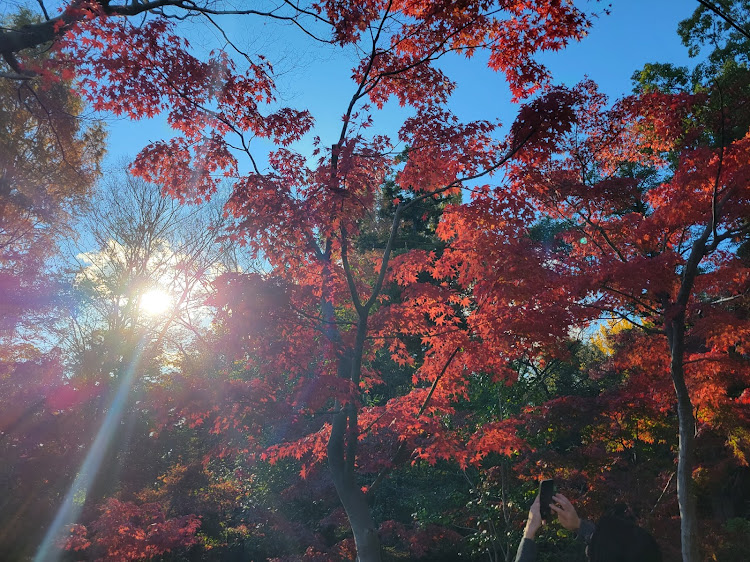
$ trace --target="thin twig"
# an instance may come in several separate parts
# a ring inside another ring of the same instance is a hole
[[[652,513],[653,514],[660,501],[667,491],[670,485],[675,474],[675,472],[672,472],[669,477],[669,478],[660,495],[650,513]]]

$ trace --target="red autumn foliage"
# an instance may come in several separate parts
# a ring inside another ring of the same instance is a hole
[[[66,541],[65,548],[74,551],[83,551],[92,550],[96,560],[104,561],[113,560],[137,560],[166,554],[174,549],[189,547],[196,542],[195,534],[200,526],[200,519],[193,515],[167,519],[161,506],[157,504],[145,504],[139,505],[110,498],[101,509],[101,515],[87,528],[76,524],[71,531],[72,535]]]
[[[305,476],[325,462],[352,526],[360,559],[379,559],[375,527],[366,498],[378,487],[362,487],[359,477],[383,475],[404,462],[455,460],[464,468],[494,453],[507,456],[520,447],[517,419],[462,426],[457,404],[471,399],[471,381],[486,375],[494,382],[514,382],[518,358],[565,357],[571,329],[600,321],[602,313],[624,318],[648,335],[623,342],[611,364],[628,371],[625,392],[603,395],[590,448],[628,449],[636,438],[648,444],[652,432],[623,410],[653,413],[665,409],[667,375],[683,386],[681,408],[692,399],[701,422],[735,426],[747,397],[720,393],[732,384],[744,384],[746,317],[723,302],[747,290],[747,269],[728,247],[746,232],[749,140],[746,133],[719,148],[703,141],[714,129],[702,114],[707,94],[652,93],[631,97],[611,107],[591,83],[549,90],[522,107],[507,139],[499,140],[496,121],[460,123],[445,106],[455,85],[434,62],[449,52],[488,50],[490,67],[506,74],[515,98],[525,98],[546,83],[546,72],[533,58],[539,50],[559,48],[583,35],[589,21],[571,2],[453,3],[368,0],[364,2],[327,1],[293,9],[292,19],[311,17],[340,46],[357,44],[360,57],[352,73],[357,90],[344,110],[341,133],[328,144],[316,141],[318,161],[311,162],[292,147],[314,124],[307,110],[276,109],[271,65],[259,56],[242,71],[224,51],[199,61],[165,15],[155,10],[140,26],[125,17],[150,9],[147,3],[73,2],[51,23],[57,64],[77,75],[92,106],[137,120],[164,112],[179,137],[151,144],[138,155],[132,170],[184,201],[199,202],[212,196],[223,177],[236,179],[225,213],[234,220],[228,239],[246,246],[268,266],[268,275],[228,275],[218,282],[215,350],[225,362],[211,380],[187,369],[156,397],[163,428],[184,426],[217,437],[210,456],[301,460]],[[197,522],[168,520],[154,507],[111,502],[98,533],[117,549],[120,527],[124,549],[149,536],[133,518],[146,517],[166,534],[153,536],[158,550],[174,539],[190,545]],[[402,214],[419,201],[460,195],[470,189],[472,202],[448,207],[438,229],[440,251],[393,253]],[[390,176],[399,190],[388,240],[370,252],[356,246],[370,225],[380,190]],[[393,98],[414,112],[391,136],[367,134],[375,110]],[[377,392],[389,383],[375,363],[382,355],[411,370],[409,380],[383,398]],[[529,225],[542,214],[565,223],[562,233],[547,244],[531,237]],[[542,407],[540,415],[563,427],[562,413],[578,404],[566,397]],[[246,139],[268,138],[275,146],[261,170]],[[658,185],[643,185],[623,164],[657,169]],[[507,183],[475,185],[502,170]],[[240,176],[239,156],[248,154],[252,171]],[[341,556],[352,554],[351,539],[340,544]],[[399,156],[392,154],[397,141],[408,146]],[[324,555],[311,545],[309,559]]]

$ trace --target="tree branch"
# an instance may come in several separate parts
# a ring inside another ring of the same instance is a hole
[[[724,19],[730,26],[743,35],[750,40],[750,33],[742,27],[729,15],[725,13],[718,7],[711,2],[704,0],[696,0],[701,4],[708,9],[712,11],[717,14],[720,18]]]
[[[362,305],[355,282],[353,277],[348,259],[348,243],[346,230],[342,225],[341,230],[341,255],[342,263],[348,287],[349,288],[354,306],[360,318],[366,317],[367,312],[366,308]]]
[[[279,8],[268,11],[250,9],[238,10],[224,10],[209,8],[208,3],[202,5],[190,0],[143,0],[111,5],[110,0],[96,0],[98,4],[106,15],[128,17],[149,13],[160,13],[167,17],[163,12],[163,8],[173,8],[183,10],[188,13],[208,15],[255,15],[292,23],[318,41],[330,42],[315,35],[304,27],[297,19],[301,16],[309,17],[319,22],[331,25],[330,21],[316,13],[299,7],[287,0],[282,4],[293,10],[293,14],[285,15],[277,13]],[[0,53],[5,57],[29,48],[35,47],[54,41],[62,36],[83,18],[82,14],[65,11],[57,17],[49,18],[41,0],[37,0],[47,17],[45,21],[24,26],[18,30],[0,30]]]
[[[397,465],[405,460],[406,448],[407,443],[404,439],[400,444],[388,467],[384,468],[377,476],[373,482],[368,488],[367,493],[369,497],[373,492],[393,469]],[[434,380],[429,392],[422,404],[419,411],[415,417],[416,420],[424,413],[435,391],[438,384],[446,372],[450,364],[461,349],[461,346],[457,346],[448,358],[441,371]]]

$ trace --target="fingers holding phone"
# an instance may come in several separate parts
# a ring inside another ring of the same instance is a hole
[[[556,494],[551,497],[553,502],[550,509],[557,513],[558,519],[563,527],[571,531],[577,531],[580,526],[580,520],[575,509],[569,500],[563,494]]]
[[[558,519],[563,527],[574,532],[578,531],[580,524],[580,520],[573,505],[563,494],[555,493],[554,484],[553,480],[549,479],[540,481],[539,492],[535,500],[530,509],[524,536],[532,539],[543,523],[549,524],[551,520],[553,512],[557,514]]]

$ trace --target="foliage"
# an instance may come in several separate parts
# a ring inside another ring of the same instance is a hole
[[[651,421],[627,419],[652,400],[647,419],[670,411],[672,386],[677,391],[680,440],[678,474],[685,560],[696,558],[694,532],[685,530],[695,523],[695,505],[690,493],[694,459],[692,434],[722,427],[739,464],[745,463],[739,436],[728,426],[744,424],[743,403],[731,390],[749,385],[742,335],[747,329],[744,301],[747,290],[747,270],[735,250],[747,237],[747,168],[747,67],[729,65],[720,82],[702,84],[690,93],[677,88],[669,81],[653,83],[611,107],[590,82],[560,95],[574,95],[575,128],[562,130],[555,143],[540,150],[522,150],[510,167],[512,195],[495,192],[493,200],[477,196],[471,205],[448,209],[439,233],[463,251],[447,251],[443,256],[470,273],[462,282],[476,291],[485,281],[474,264],[486,264],[485,247],[510,246],[501,269],[515,286],[530,279],[556,278],[553,290],[528,296],[508,291],[494,279],[490,300],[516,312],[519,303],[545,313],[544,322],[558,309],[575,317],[560,317],[555,324],[563,329],[591,325],[604,319],[623,321],[634,330],[620,331],[612,363],[627,376],[629,391],[615,398],[615,402],[596,408],[627,433],[610,444],[600,434],[596,440],[611,454],[633,446],[627,432],[649,443],[657,443]],[[510,206],[519,214],[541,213],[560,221],[559,243],[542,245],[524,236],[524,223],[502,225],[496,232],[467,229],[465,225],[484,224]],[[526,312],[524,325],[514,329],[516,337],[535,328]],[[529,274],[529,263],[541,268],[539,273]],[[493,318],[509,313],[492,309]],[[574,410],[581,413],[582,405],[576,400]],[[733,419],[726,427],[718,418]]]
[[[71,221],[84,207],[98,173],[103,151],[104,135],[101,125],[86,119],[80,96],[56,69],[54,81],[32,79],[19,82],[0,80],[0,412],[0,449],[3,460],[0,477],[5,492],[2,501],[0,551],[6,559],[30,556],[34,544],[41,541],[44,525],[63,491],[75,473],[90,430],[75,411],[98,394],[95,388],[67,383],[62,377],[64,360],[61,350],[45,339],[67,304],[63,283],[50,264],[57,257],[61,240],[72,235]],[[52,66],[54,58],[44,44],[27,52],[27,59]],[[22,26],[40,21],[24,10],[2,22],[2,26]],[[0,72],[8,69],[3,61]]]
[[[93,523],[91,533],[83,526],[77,525],[71,530],[72,536],[68,540],[66,548],[73,551],[92,550],[99,552],[89,554],[99,560],[137,560],[162,555],[177,547],[189,546],[195,541],[193,537],[200,524],[199,518],[190,516],[174,519],[166,519],[160,507],[155,504],[147,504],[137,505],[131,502],[121,502],[115,499],[109,499],[105,505],[99,518]]]
[[[123,440],[113,440],[102,454],[103,475],[75,500],[83,509],[66,545],[72,557],[134,559],[155,556],[284,560],[511,558],[539,476],[554,476],[581,511],[593,519],[621,500],[663,539],[667,556],[676,556],[679,508],[686,560],[696,560],[692,541],[699,536],[711,556],[739,556],[747,505],[727,500],[730,493],[746,499],[748,377],[748,70],[733,34],[725,52],[693,72],[667,65],[649,65],[639,75],[634,94],[611,105],[590,81],[570,88],[549,86],[538,52],[579,39],[589,25],[588,16],[570,2],[322,2],[306,6],[289,3],[251,15],[281,18],[359,57],[353,71],[354,91],[333,139],[315,139],[315,155],[300,154],[297,144],[315,125],[307,109],[284,108],[277,103],[272,65],[263,55],[239,59],[220,49],[202,60],[180,35],[180,17],[221,14],[213,5],[164,2],[67,2],[56,17],[0,30],[0,48],[9,72],[21,84],[36,80],[55,89],[75,78],[81,95],[94,108],[135,119],[164,114],[178,136],[150,144],[136,158],[131,171],[152,184],[128,178],[94,213],[98,248],[78,271],[76,290],[87,315],[76,316],[79,337],[65,377],[62,362],[37,350],[6,352],[2,382],[13,408],[3,417],[8,480],[31,497],[36,478],[51,466],[49,448],[62,459],[54,489],[41,497],[53,505],[73,478],[98,425],[115,409],[111,398],[136,380],[118,423],[127,429]],[[436,62],[453,51],[467,56],[485,50],[490,68],[506,73],[519,113],[505,132],[494,119],[462,123],[450,111],[448,100],[456,85]],[[164,234],[194,209],[163,199],[157,189],[183,203],[204,203],[230,178],[231,194],[223,208],[225,243],[245,246],[263,268],[215,276],[222,258],[211,230],[180,239]],[[199,322],[192,307],[147,320],[140,309],[145,288],[171,275],[185,305],[190,287],[201,286]],[[373,132],[372,126],[389,100],[406,107],[406,117],[398,130]],[[552,527],[543,559],[581,555]],[[691,45],[708,36],[704,10],[680,30]],[[51,42],[52,64],[42,65],[29,48]],[[41,448],[46,469],[22,473]],[[699,514],[704,534],[690,531]]]
[[[53,255],[61,238],[71,234],[69,227],[72,217],[84,207],[96,176],[103,153],[104,134],[100,124],[85,121],[80,93],[71,88],[71,82],[57,78],[53,81],[34,79],[17,83],[0,79],[0,268],[0,304],[1,308],[0,328],[4,334],[32,321],[27,317],[33,313],[35,322],[42,322],[51,304],[62,304],[55,294],[59,289],[43,269]],[[47,50],[41,47],[27,53],[29,60],[52,66],[54,59]],[[23,11],[2,24],[16,27],[37,22],[29,12]]]

